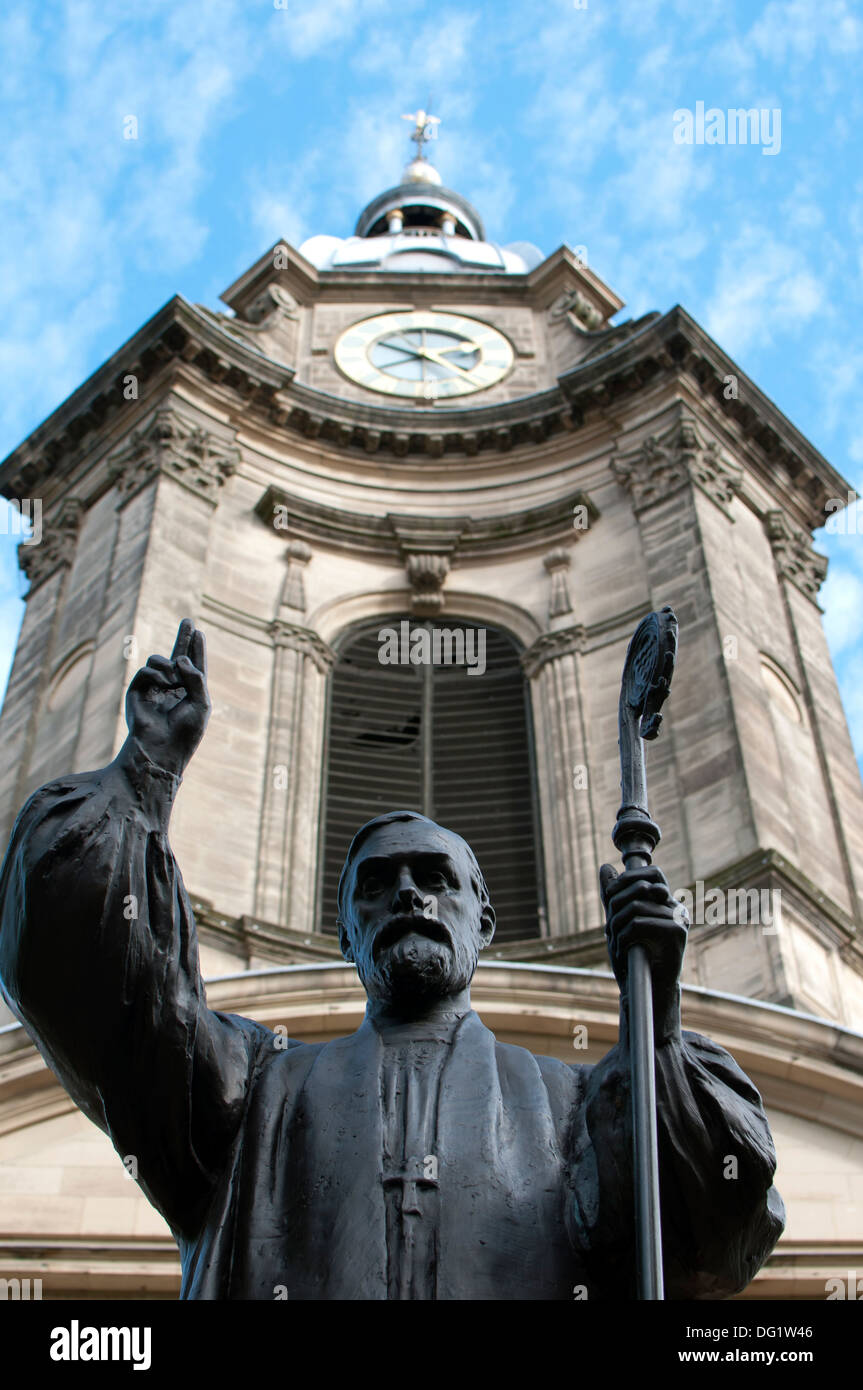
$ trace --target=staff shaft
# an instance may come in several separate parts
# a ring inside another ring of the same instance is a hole
[[[661,722],[660,707],[668,693],[676,656],[677,620],[669,607],[641,621],[629,646],[623,674],[619,715],[622,803],[612,837],[627,870],[649,867],[660,836],[659,826],[649,816],[643,739],[655,739]],[[662,1300],[664,1296],[655,1069],[655,1043],[651,968],[645,948],[635,945],[629,951],[627,962],[627,1007],[632,1104],[633,1162],[638,1299]]]
[[[655,1072],[655,1040],[651,968],[645,949],[637,945],[630,948],[627,960],[627,992],[633,1140],[633,1169],[636,1233],[637,1288],[639,1300],[650,1301],[664,1300],[664,1293]],[[619,835],[618,844],[626,869],[646,867],[652,863],[647,836],[631,829],[628,835]]]
[[[628,991],[632,1104],[634,1181],[635,1185],[637,1280],[639,1300],[662,1300],[664,1296],[656,1103],[654,1035],[652,989],[650,967],[644,948],[634,945],[628,956]]]

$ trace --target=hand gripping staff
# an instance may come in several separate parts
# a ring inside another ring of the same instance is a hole
[[[657,612],[651,612],[639,623],[630,643],[623,669],[619,709],[619,736],[622,802],[611,838],[627,869],[649,866],[661,834],[648,812],[644,740],[657,738],[663,716],[658,712],[669,693],[677,652],[677,618],[668,605]],[[627,967],[629,1037],[632,1104],[638,1298],[642,1300],[664,1299],[657,1135],[653,1003],[650,963],[644,947],[635,944],[629,951]]]

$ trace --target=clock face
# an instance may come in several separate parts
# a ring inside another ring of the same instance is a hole
[[[511,344],[499,331],[477,320],[442,312],[417,310],[383,314],[359,322],[343,332],[335,347],[335,361],[340,370],[353,381],[369,389],[389,395],[430,401],[466,395],[488,388],[501,380],[513,366],[514,354]]]

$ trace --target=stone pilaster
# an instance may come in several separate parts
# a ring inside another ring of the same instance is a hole
[[[269,627],[274,647],[272,692],[255,891],[255,912],[267,920],[299,930],[313,931],[315,906],[326,685],[326,679],[336,655],[314,631],[278,617]]]
[[[742,468],[718,449],[680,401],[673,406],[671,424],[632,449],[623,448],[611,461],[612,472],[630,494],[639,532],[646,581],[645,612],[670,603],[680,623],[680,655],[662,737],[649,750],[649,785],[652,814],[663,830],[663,840],[657,857],[671,880],[679,884],[708,874],[752,851],[757,844],[751,797],[738,731],[703,534],[707,520],[727,549],[734,526],[730,505],[740,485]],[[621,643],[621,668],[626,649]]]
[[[116,494],[110,493],[96,504],[105,528],[89,543],[99,551],[107,572],[104,588],[90,614],[91,633],[95,644],[74,757],[75,767],[98,767],[110,762],[126,734],[123,719],[125,687],[151,652],[142,650],[135,633],[136,614],[156,512],[156,487],[136,490],[118,509]],[[73,616],[64,613],[64,622]]]
[[[816,825],[822,845],[814,846],[804,827],[798,857],[814,878],[816,874],[805,862],[814,852],[823,875],[829,872],[832,882],[824,884],[833,899],[854,919],[858,933],[863,930],[863,801],[858,771],[821,621],[817,598],[828,568],[827,558],[814,550],[808,533],[791,524],[784,512],[772,510],[763,518],[779,580],[794,660],[794,673],[799,682],[823,790],[824,804]]]
[[[521,658],[530,681],[541,811],[548,919],[553,934],[565,935],[601,927],[604,919],[598,892],[598,871],[589,750],[586,736],[580,665],[585,629],[576,626],[541,635]]]

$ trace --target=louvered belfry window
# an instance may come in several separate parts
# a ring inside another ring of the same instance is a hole
[[[323,857],[320,893],[322,931],[335,930],[338,878],[350,840],[361,824],[379,814],[398,809],[417,810],[463,836],[473,848],[486,879],[497,917],[496,941],[536,936],[540,933],[540,884],[535,783],[527,690],[515,642],[505,632],[448,616],[432,622],[398,616],[355,627],[345,637],[331,678],[325,782]],[[381,664],[379,632],[393,628],[400,638],[399,654],[408,654],[409,646],[401,640],[425,627],[434,658],[435,629],[465,634],[462,663],[456,660],[463,648],[443,637],[437,658],[423,664]],[[481,632],[485,634],[484,670],[480,673]]]

